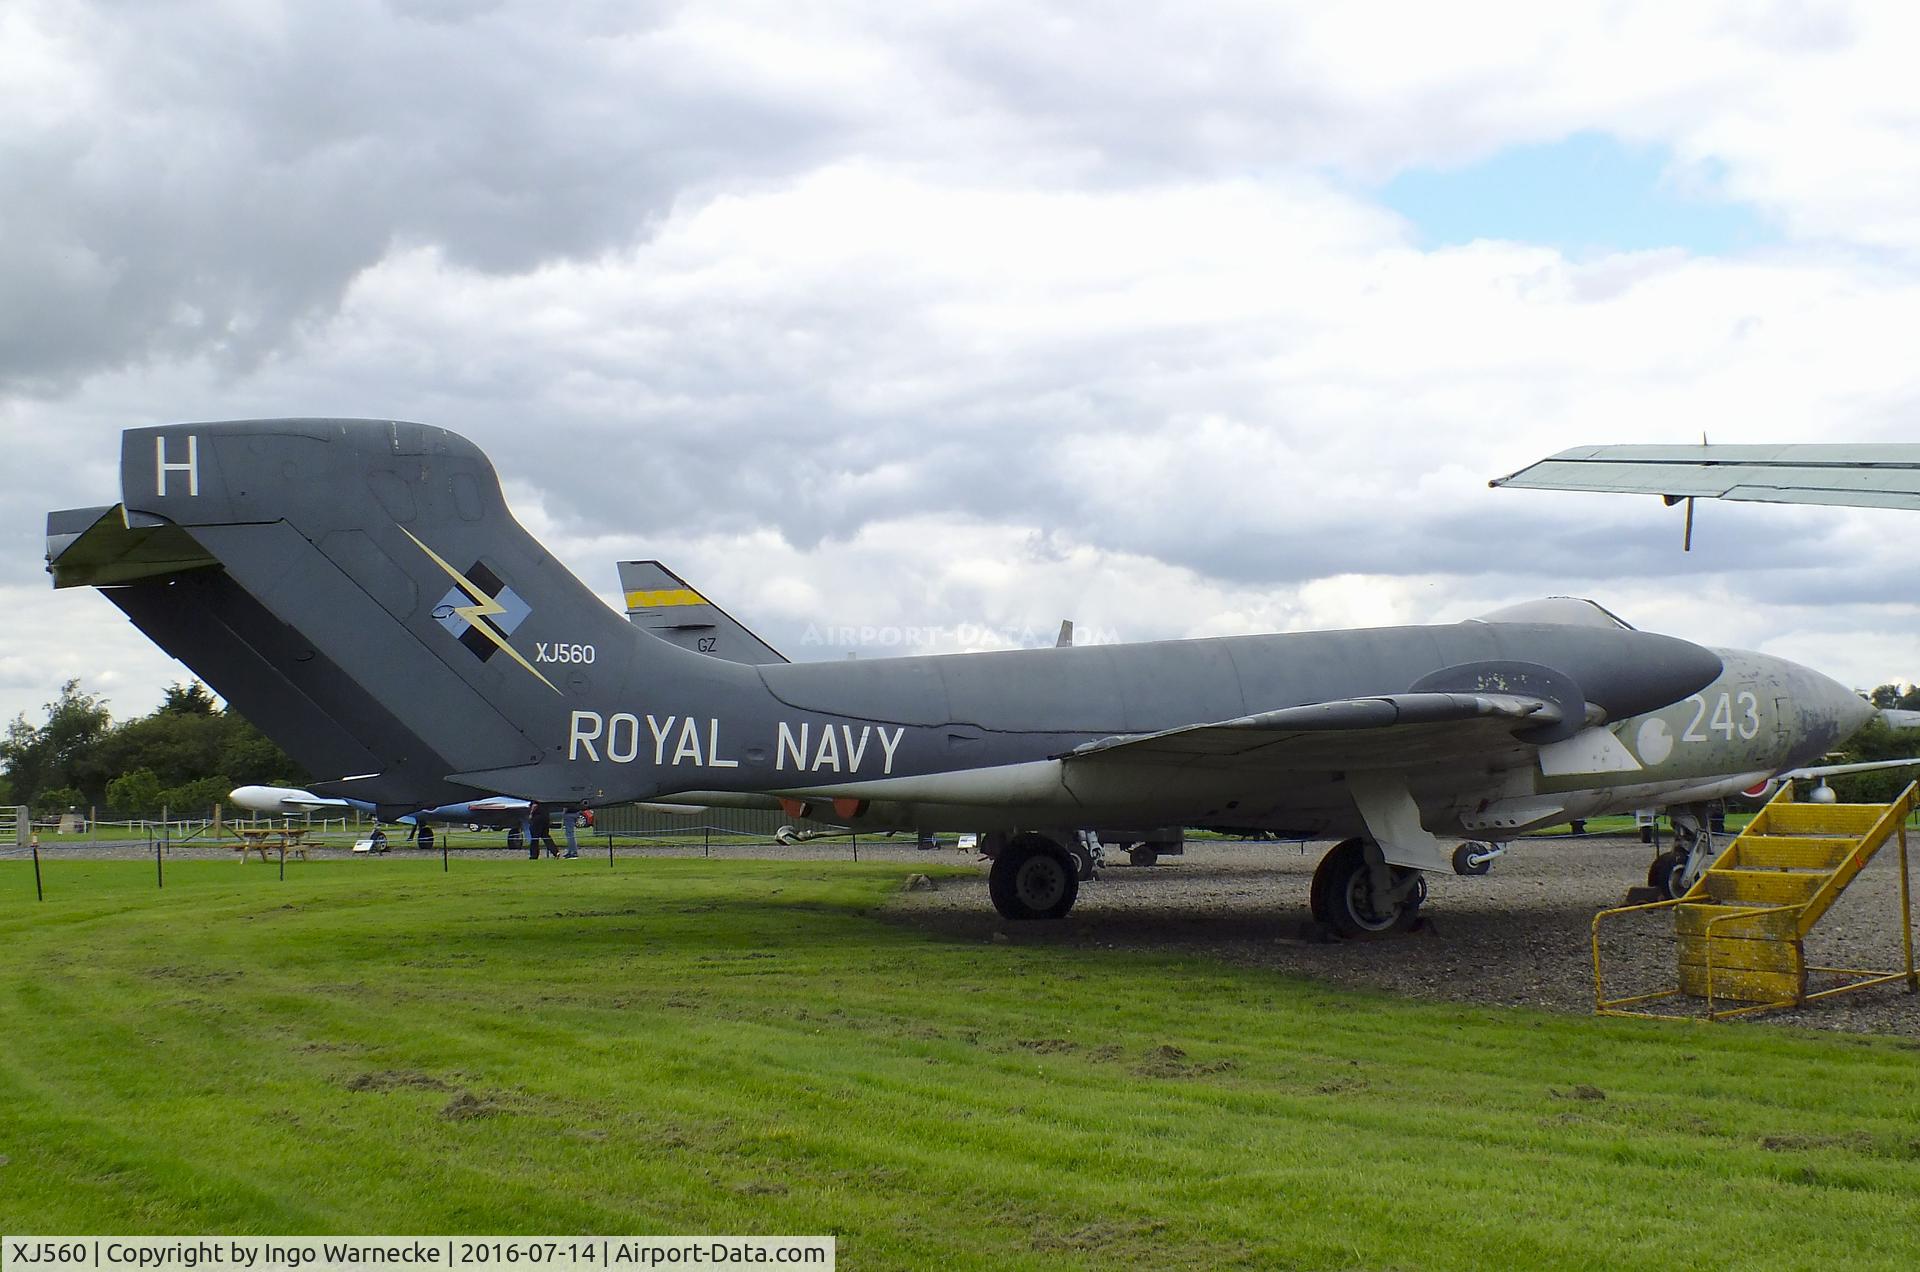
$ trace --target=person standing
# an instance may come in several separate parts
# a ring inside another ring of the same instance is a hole
[[[541,847],[544,846],[548,856],[558,858],[559,851],[551,835],[551,821],[550,812],[546,805],[536,802],[530,806],[530,828],[531,836],[529,842],[530,854],[537,859]]]
[[[581,817],[579,810],[569,807],[563,810],[562,820],[566,849],[564,856],[569,859],[578,858],[577,829],[580,823]]]

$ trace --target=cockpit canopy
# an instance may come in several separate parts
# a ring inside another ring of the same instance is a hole
[[[1637,630],[1609,610],[1589,599],[1569,597],[1550,597],[1512,604],[1465,621],[1489,623],[1518,623]]]

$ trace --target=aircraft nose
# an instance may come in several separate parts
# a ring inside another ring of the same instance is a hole
[[[1878,716],[1879,712],[1867,699],[1831,680],[1826,683],[1839,691],[1844,701],[1836,707],[1836,717],[1841,721],[1843,728],[1841,740],[1849,738]]]
[[[1795,764],[1815,763],[1831,749],[1850,738],[1878,714],[1873,706],[1847,687],[1810,668],[1796,667],[1795,697],[1798,705],[1799,725],[1795,742]]]

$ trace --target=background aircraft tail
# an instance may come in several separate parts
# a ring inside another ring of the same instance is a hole
[[[121,506],[52,514],[47,556],[57,586],[98,585],[131,619],[323,779],[313,789],[390,806],[468,798],[476,788],[566,804],[600,796],[563,763],[572,710],[625,697],[716,706],[737,695],[765,692],[749,670],[681,651],[624,623],[527,534],[506,508],[493,467],[475,445],[447,430],[411,423],[329,420],[270,420],[133,429],[123,434]]]
[[[629,620],[635,625],[682,648],[731,662],[758,665],[791,661],[688,584],[683,578],[657,560],[618,562],[619,579]]]

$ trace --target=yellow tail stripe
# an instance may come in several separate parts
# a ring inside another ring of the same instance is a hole
[[[629,610],[675,606],[707,604],[706,600],[691,589],[679,588],[678,589],[630,591],[626,593],[626,605]]]

